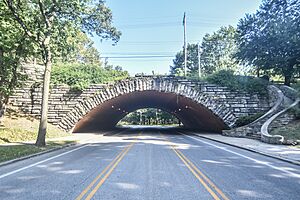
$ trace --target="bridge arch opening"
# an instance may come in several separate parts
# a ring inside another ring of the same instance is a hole
[[[151,108],[145,108],[143,109],[139,109],[127,114],[125,117],[118,122],[117,127],[128,127],[141,128],[145,127],[149,128],[154,127],[163,127],[161,126],[170,127],[178,127],[183,126],[181,122],[174,114],[164,110],[165,109]]]
[[[211,110],[190,98],[170,92],[150,90],[146,90],[142,91],[135,91],[117,96],[102,103],[96,106],[92,109],[76,123],[73,129],[73,132],[96,132],[102,130],[114,129],[118,122],[126,116],[127,114],[139,109],[146,108],[156,108],[161,109],[173,114],[175,116],[182,122],[184,128],[189,129],[194,129],[213,132],[221,132],[221,130],[229,128],[224,122],[224,121]]]

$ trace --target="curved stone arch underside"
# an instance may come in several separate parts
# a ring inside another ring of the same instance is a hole
[[[176,80],[159,78],[151,78],[144,77],[140,78],[131,78],[116,82],[116,83],[105,88],[94,94],[94,96],[84,100],[80,102],[67,114],[63,117],[59,123],[59,127],[67,131],[72,131],[78,122],[98,107],[108,102],[117,98],[125,95],[129,95],[135,93],[148,92],[152,91],[165,94],[171,94],[188,99],[190,101],[204,108],[208,111],[217,119],[223,123],[223,129],[229,128],[233,126],[237,118],[235,116],[232,110],[226,104],[219,101],[217,96],[212,94],[204,93],[188,84],[177,81]],[[173,114],[180,119],[180,117],[174,113]],[[189,127],[195,129],[198,127]]]

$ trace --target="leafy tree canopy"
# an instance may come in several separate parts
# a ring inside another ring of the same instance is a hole
[[[192,75],[197,73],[198,69],[198,45],[196,44],[188,44],[187,49],[187,66],[188,76],[192,76]],[[184,65],[184,55],[183,51],[181,51],[177,53],[174,60],[173,61],[173,66],[170,66],[170,70],[171,74],[178,75],[183,75]]]
[[[188,44],[187,51],[187,60],[188,76],[194,77],[198,75],[199,64],[198,52],[199,50],[200,56],[201,74],[205,76],[212,73],[216,72],[220,70],[229,70],[239,71],[239,66],[236,60],[233,56],[237,52],[236,39],[236,29],[231,26],[227,27],[222,27],[218,30],[212,34],[206,34],[203,38],[200,50],[197,44]],[[184,57],[183,50],[177,53],[172,66],[170,66],[170,70],[171,74],[177,75],[181,75],[183,70],[184,64]]]
[[[69,47],[69,38],[75,38],[76,34],[80,31],[91,35],[95,34],[104,39],[111,39],[116,42],[118,41],[121,34],[116,28],[112,26],[112,14],[110,9],[106,6],[104,1],[100,0],[26,0],[22,1],[18,0],[2,0],[4,8],[9,11],[10,18],[14,20],[14,25],[20,27],[30,42],[36,44],[38,47],[38,54],[42,59],[45,66],[44,75],[41,113],[40,124],[37,142],[35,143],[39,146],[45,146],[45,137],[47,129],[47,124],[48,102],[50,78],[53,58],[57,56],[57,52],[61,52],[60,49],[64,49]]]
[[[238,36],[237,38],[239,46],[237,54],[237,58],[241,60],[243,63],[254,66],[260,69],[267,70],[271,70],[276,74],[283,75],[285,78],[285,84],[289,86],[292,76],[299,71],[300,57],[300,0],[264,0],[258,11],[252,15],[247,15],[242,19],[240,21],[238,25]]]
[[[96,64],[101,65],[102,63],[100,59],[100,54],[98,50],[94,47],[94,43],[88,36],[88,35],[80,31],[77,31],[77,34],[73,37],[69,37],[67,38],[68,46],[61,48],[57,52],[57,54],[54,59],[56,64],[57,63],[71,63],[78,62],[76,63]]]
[[[234,72],[238,72],[240,68],[236,60],[233,56],[234,56],[237,50],[236,39],[236,29],[231,26],[226,27],[222,27],[218,30],[212,34],[207,34],[203,37],[202,44],[201,62],[203,73],[207,75],[221,70],[233,70]]]
[[[16,26],[14,22],[11,18],[8,11],[5,6],[3,2],[0,2],[0,124],[2,124],[2,120],[5,112],[5,105],[7,104],[9,96],[13,93],[13,89],[20,84],[20,80],[26,77],[20,73],[21,62],[24,61],[24,58],[29,56],[34,53],[34,47],[26,37],[20,27]]]
[[[119,123],[122,124],[141,125],[172,125],[179,124],[179,120],[173,115],[160,109],[152,108],[147,108],[145,109],[140,109],[130,113],[123,118]]]

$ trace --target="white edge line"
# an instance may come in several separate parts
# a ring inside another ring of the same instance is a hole
[[[229,150],[225,147],[221,147],[217,145],[215,145],[209,142],[204,141],[194,137],[181,133],[179,134],[181,134],[188,137],[198,141],[209,145],[223,150],[239,156],[255,162],[259,164],[267,166],[276,170],[284,172],[294,177],[299,178],[300,178],[300,174],[294,173],[284,169],[272,165],[267,162],[261,161],[250,157],[236,152],[231,150]]]
[[[89,146],[91,144],[85,144],[77,148],[60,154],[46,159],[32,164],[25,167],[23,167],[13,171],[0,175],[0,179],[1,179],[8,176],[16,173],[30,168],[40,164],[48,161],[62,156],[73,152],[85,147]],[[125,131],[121,131],[114,135],[119,135],[121,133]],[[90,140],[93,137],[89,138],[83,141],[85,141],[85,142]]]
[[[8,176],[24,170],[31,168],[35,166],[54,159],[62,156],[73,152],[83,148],[89,146],[89,144],[84,144],[84,145],[77,148],[60,154],[46,159],[32,164],[18,169],[4,174],[0,175],[0,179],[1,179]]]

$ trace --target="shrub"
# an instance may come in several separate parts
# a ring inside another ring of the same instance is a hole
[[[88,87],[91,84],[96,84],[109,82],[123,79],[129,76],[128,72],[126,71],[111,69],[105,69],[101,67],[96,65],[76,64],[60,64],[54,66],[52,71],[51,82],[53,85],[64,84],[69,85],[72,89],[81,91]]]
[[[293,88],[298,91],[298,95],[300,96],[300,81],[297,82],[293,84],[292,85]]]
[[[234,124],[238,127],[243,126],[249,124],[253,122],[264,114],[264,112],[261,112],[256,114],[248,116],[243,116],[237,119],[236,123]]]
[[[296,119],[300,119],[300,104],[297,105],[299,106],[296,106],[290,110],[293,115],[294,115]]]
[[[232,90],[238,90],[247,92],[252,93],[258,93],[262,95],[266,95],[268,93],[267,90],[268,81],[259,78],[244,76],[234,75],[233,71],[229,70],[222,70],[209,76],[205,79],[209,82],[223,86],[225,86]]]

